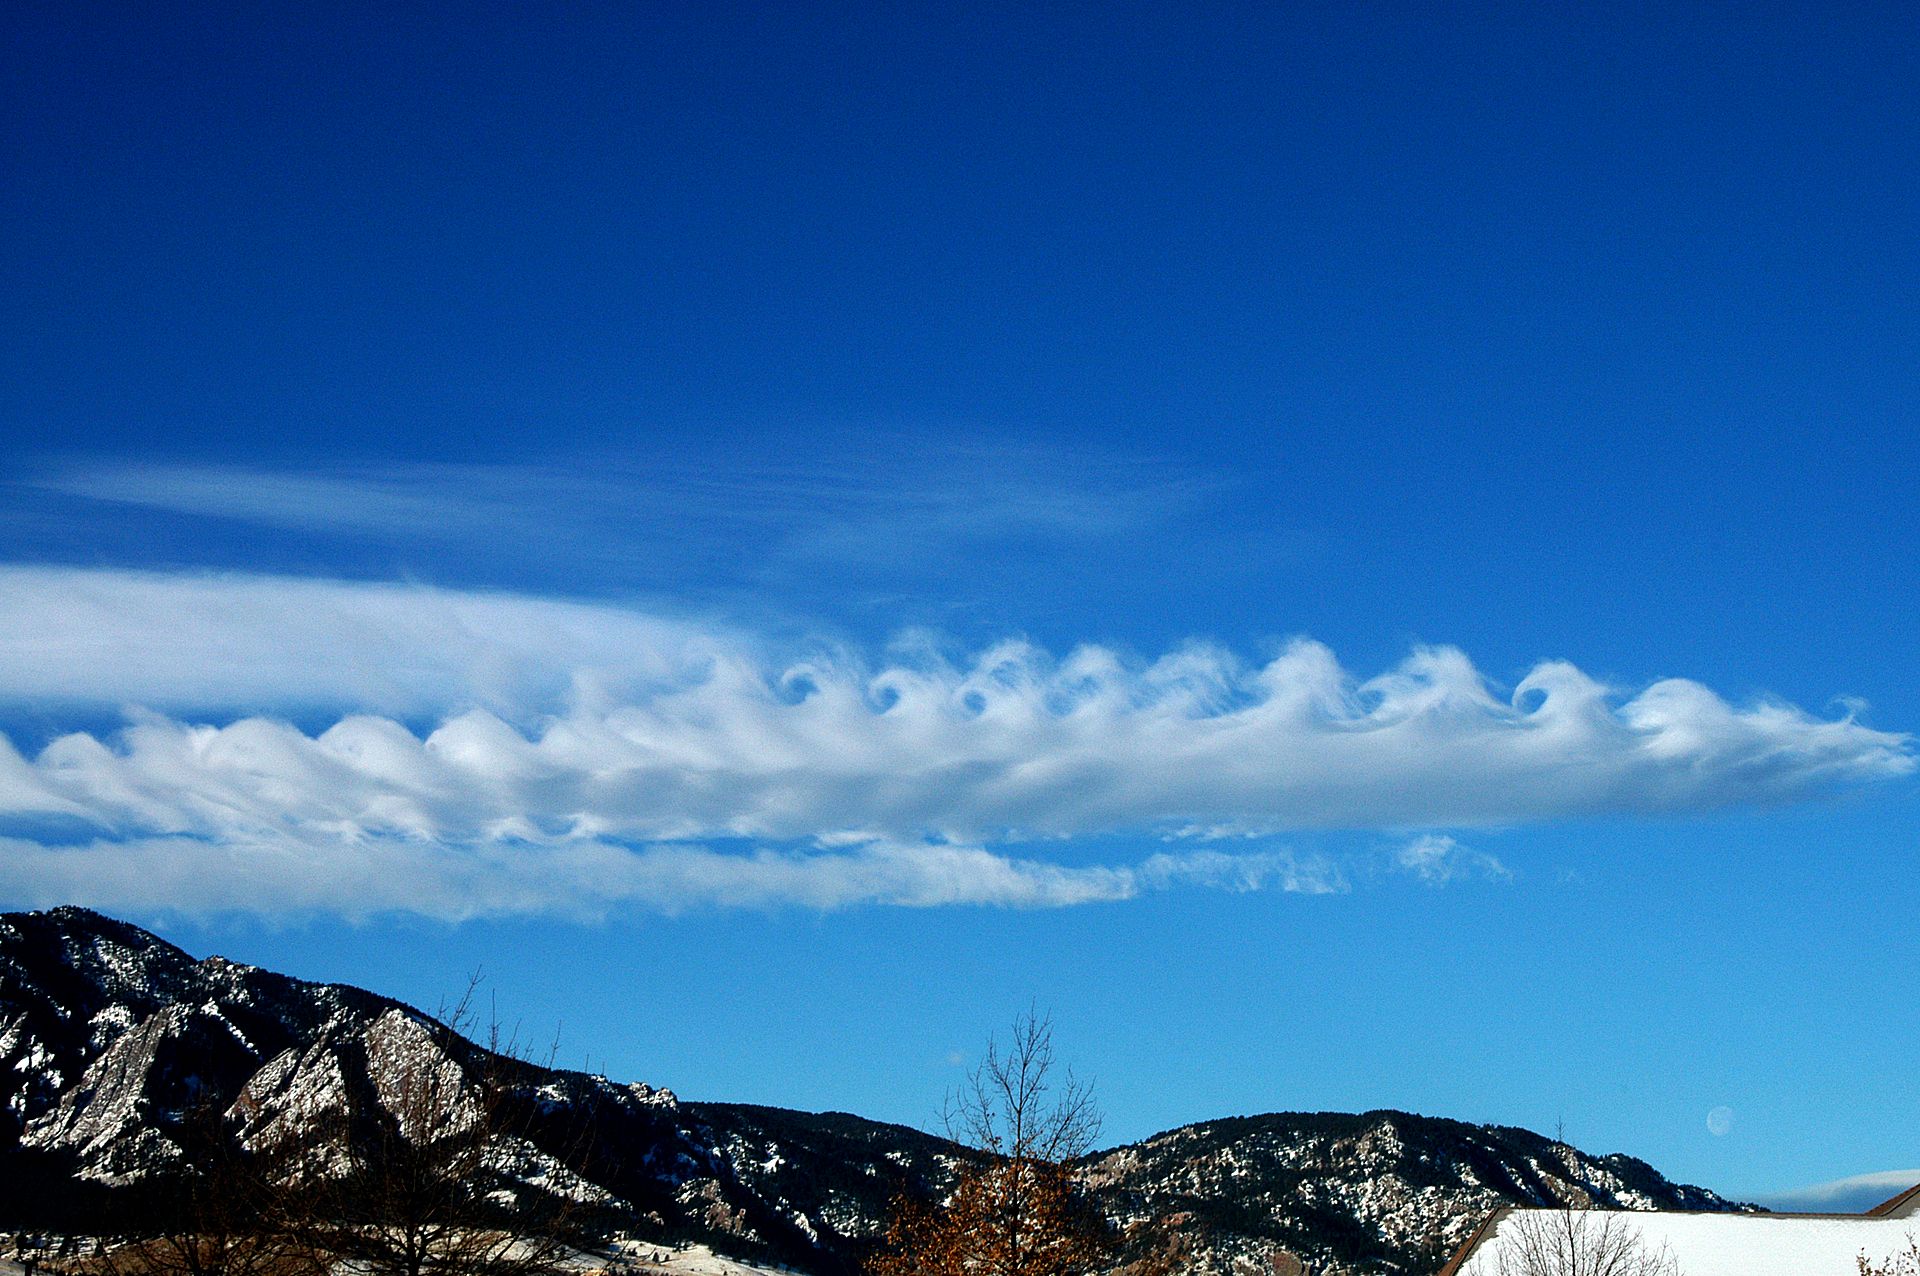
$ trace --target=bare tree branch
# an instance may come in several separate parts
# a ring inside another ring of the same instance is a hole
[[[1920,1242],[1909,1233],[1905,1249],[1891,1254],[1881,1262],[1875,1264],[1863,1250],[1857,1257],[1858,1276],[1920,1276]]]
[[[1523,1211],[1498,1229],[1498,1247],[1491,1267],[1478,1261],[1469,1270],[1478,1276],[1681,1276],[1678,1264],[1667,1245],[1650,1249],[1625,1212],[1567,1208]]]
[[[996,1156],[1050,1162],[1068,1162],[1091,1150],[1103,1125],[1091,1085],[1078,1080],[1069,1067],[1057,1078],[1050,1017],[1031,1009],[1014,1022],[1008,1047],[1003,1052],[997,1039],[990,1039],[984,1060],[970,1073],[964,1086],[949,1094],[941,1112],[948,1137]]]
[[[1079,1189],[1070,1163],[1091,1149],[1101,1126],[1091,1087],[1058,1067],[1053,1048],[1051,1020],[1031,1009],[1015,1021],[1007,1047],[991,1039],[984,1060],[946,1100],[942,1116],[948,1135],[980,1156],[960,1166],[952,1195],[936,1208],[911,1198],[897,1201],[884,1252],[872,1265],[873,1276],[1078,1276],[1105,1266],[1116,1251],[1114,1231]]]
[[[550,1276],[571,1255],[577,1199],[556,1191],[525,1190],[504,1172],[501,1157],[514,1148],[530,1150],[534,1105],[515,1092],[520,1082],[537,1071],[514,1033],[503,1032],[496,1013],[485,1026],[485,1048],[475,1051],[463,1039],[478,1035],[472,1009],[479,983],[477,974],[453,1008],[427,1023],[397,1015],[379,1021],[367,1035],[370,1099],[351,1101],[339,1115],[331,1162],[323,1156],[302,1179],[300,1214],[311,1252],[371,1276]],[[578,1164],[584,1150],[575,1147],[568,1159]]]

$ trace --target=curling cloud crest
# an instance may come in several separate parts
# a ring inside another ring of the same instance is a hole
[[[1125,832],[1453,827],[1774,802],[1914,770],[1910,738],[1772,702],[1736,707],[1698,683],[1671,678],[1623,695],[1563,662],[1544,662],[1503,695],[1457,649],[1419,649],[1386,675],[1357,679],[1321,644],[1299,640],[1263,664],[1197,645],[1144,663],[1089,645],[1062,656],[1010,642],[955,662],[924,646],[876,661],[843,650],[783,661],[739,633],[609,607],[339,583],[13,570],[0,596],[0,700],[146,703],[117,732],[60,735],[30,756],[0,736],[0,882],[31,893],[117,880],[152,884],[220,872],[231,882],[287,870],[283,907],[413,907],[436,914],[586,908],[639,899],[662,905],[938,903],[1062,904],[1123,897],[1184,882],[1241,888],[1337,889],[1337,873],[1284,855],[1193,852],[1108,868],[1009,857],[989,847]],[[304,731],[278,716],[331,705],[330,724]],[[738,840],[763,848],[738,854],[693,844]]]

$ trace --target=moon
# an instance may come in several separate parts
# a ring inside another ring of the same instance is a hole
[[[1711,1108],[1706,1117],[1706,1128],[1714,1137],[1723,1137],[1729,1133],[1733,1125],[1734,1113],[1730,1107],[1722,1105]]]

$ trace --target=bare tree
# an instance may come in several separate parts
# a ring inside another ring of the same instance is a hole
[[[1874,1263],[1864,1251],[1857,1256],[1858,1276],[1920,1276],[1920,1242],[1909,1234],[1905,1249],[1891,1254],[1880,1263]]]
[[[943,1124],[950,1138],[994,1156],[1058,1164],[1090,1152],[1103,1124],[1090,1086],[1075,1078],[1070,1068],[1059,1076],[1053,1047],[1051,1019],[1031,1008],[1014,1022],[1008,1047],[1003,1052],[996,1039],[990,1039],[984,1060],[969,1075],[965,1086],[949,1094],[942,1110]]]
[[[99,1241],[96,1253],[71,1257],[56,1265],[61,1276],[291,1276],[309,1266],[283,1208],[287,1197],[271,1158],[244,1149],[224,1114],[210,1103],[190,1110],[177,1130],[183,1161],[178,1175],[158,1185],[148,1212],[154,1224],[144,1233],[114,1245]]]
[[[579,1172],[585,1149],[584,1122],[574,1121],[578,1135],[550,1129],[544,1143],[563,1147],[559,1157],[542,1150],[535,1138],[542,1097],[532,1093],[550,1074],[492,1020],[482,1046],[472,1043],[477,975],[457,1005],[432,1019],[395,1009],[375,1020],[365,1033],[365,1087],[348,1084],[340,1107],[317,1118],[256,1131],[248,1148],[228,1115],[209,1105],[182,1122],[183,1174],[156,1194],[150,1231],[95,1255],[48,1255],[49,1276],[332,1276],[343,1268],[365,1276],[555,1276],[575,1254],[577,1206],[598,1193]],[[523,1180],[530,1168],[545,1186],[531,1189]]]
[[[471,1010],[475,984],[441,1022],[390,1014],[369,1032],[368,1072],[372,1101],[351,1102],[339,1116],[338,1131],[295,1184],[308,1197],[299,1210],[309,1248],[327,1265],[342,1261],[368,1276],[550,1276],[573,1254],[575,1197],[566,1188],[584,1188],[584,1181],[564,1162],[545,1166],[553,1191],[524,1191],[503,1172],[503,1156],[539,1155],[530,1138],[535,1109],[517,1092],[538,1070],[513,1041],[503,1041],[497,1022],[490,1024],[485,1048],[476,1050],[462,1038],[475,1022]]]
[[[1006,1049],[990,1040],[986,1057],[945,1105],[943,1117],[949,1136],[976,1154],[960,1166],[951,1196],[937,1208],[909,1198],[896,1204],[883,1253],[872,1263],[873,1276],[1077,1276],[1104,1266],[1114,1255],[1116,1238],[1105,1219],[1079,1189],[1069,1162],[1090,1150],[1102,1124],[1091,1088],[1055,1063],[1051,1020],[1032,1010],[1016,1020]]]
[[[1477,1261],[1470,1271],[1487,1276],[1680,1276],[1679,1266],[1666,1244],[1651,1249],[1625,1212],[1569,1208],[1522,1211],[1498,1228],[1494,1262],[1489,1266]]]

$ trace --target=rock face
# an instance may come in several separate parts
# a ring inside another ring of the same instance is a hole
[[[569,1195],[610,1228],[658,1241],[707,1244],[723,1252],[827,1274],[849,1273],[884,1222],[887,1204],[900,1191],[932,1192],[949,1174],[957,1148],[919,1132],[839,1114],[815,1115],[733,1105],[682,1105],[669,1090],[500,1060],[410,1007],[358,989],[304,982],[214,957],[199,961],[144,930],[77,908],[0,916],[0,1225],[104,1229],[137,1224],[144,1187],[180,1171],[189,1115],[212,1108],[255,1151],[302,1139],[351,1108],[404,1115],[390,1079],[409,1070],[445,1070],[456,1076],[505,1068],[514,1114],[491,1159],[505,1180],[527,1190]]]
[[[355,988],[308,983],[214,957],[198,960],[143,930],[78,908],[0,916],[0,1225],[102,1229],[132,1218],[143,1187],[181,1170],[188,1114],[213,1110],[255,1150],[301,1139],[343,1110],[398,1110],[390,1079],[409,1069],[440,1069],[456,1077],[505,1068],[516,1113],[490,1159],[510,1190],[567,1194],[611,1228],[653,1241],[703,1243],[727,1253],[829,1276],[852,1272],[884,1228],[888,1203],[901,1192],[938,1196],[964,1151],[923,1132],[849,1116],[727,1104],[681,1104],[670,1091],[498,1059],[412,1008]],[[1672,1184],[1642,1162],[1621,1156],[1594,1158],[1536,1134],[1389,1112],[1361,1114],[1280,1114],[1200,1123],[1087,1158],[1084,1177],[1118,1223],[1172,1220],[1186,1242],[1189,1271],[1240,1275],[1432,1272],[1495,1205],[1573,1201],[1632,1208],[1735,1209],[1709,1191]]]
[[[1141,1218],[1183,1215],[1194,1242],[1196,1272],[1286,1271],[1289,1257],[1314,1272],[1435,1272],[1493,1208],[1510,1204],[1582,1204],[1606,1208],[1716,1210],[1738,1208],[1708,1190],[1671,1183],[1643,1161],[1616,1154],[1597,1158],[1529,1131],[1381,1111],[1362,1114],[1274,1114],[1198,1123],[1092,1157],[1085,1173],[1116,1214]]]

